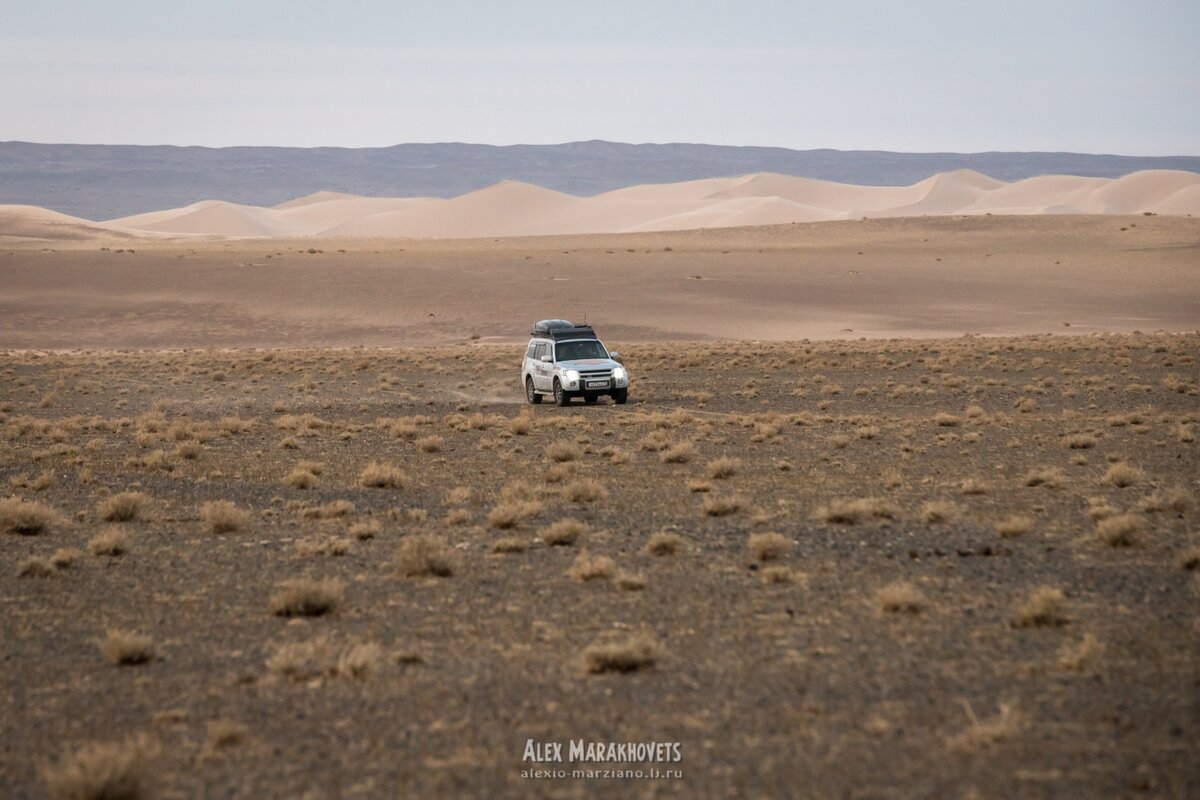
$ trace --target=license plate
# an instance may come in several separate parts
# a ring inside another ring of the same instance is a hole
[[[609,384],[608,380],[596,380],[594,381],[587,381],[586,384],[587,388],[592,389],[604,388],[608,388]]]

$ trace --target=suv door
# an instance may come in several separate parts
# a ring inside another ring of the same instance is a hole
[[[535,388],[542,391],[551,391],[552,374],[551,364],[542,362],[542,357],[548,354],[548,343],[544,342],[537,342],[534,352],[532,372]]]
[[[534,353],[536,349],[536,340],[531,340],[527,346],[527,350],[523,358],[521,373],[521,381],[523,386],[526,374],[532,376],[533,372],[534,358]]]

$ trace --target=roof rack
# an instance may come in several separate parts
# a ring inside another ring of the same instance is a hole
[[[568,320],[553,319],[539,321],[533,325],[532,336],[554,339],[556,341],[566,339],[598,339],[591,325],[576,326]]]

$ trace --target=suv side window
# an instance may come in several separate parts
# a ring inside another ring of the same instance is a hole
[[[531,341],[528,346],[526,356],[527,358],[534,359],[537,346],[537,341]]]
[[[535,351],[533,356],[534,360],[540,362],[542,357],[546,352],[546,343],[537,343]]]

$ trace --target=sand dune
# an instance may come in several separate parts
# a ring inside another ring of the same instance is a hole
[[[0,237],[58,240],[70,240],[91,238],[98,235],[111,235],[118,232],[100,224],[36,206],[20,205],[0,205]]]
[[[217,235],[243,237],[303,236],[308,232],[302,225],[290,221],[283,212],[272,209],[242,205],[209,199],[183,208],[143,214],[109,221],[104,224],[131,229],[197,235]]]
[[[1200,173],[1162,170],[1141,171],[1116,179],[1053,175],[1006,183],[969,169],[941,173],[909,186],[860,186],[768,173],[665,184],[632,186],[590,197],[578,197],[515,181],[506,181],[454,198],[376,198],[321,191],[267,208],[214,200],[97,223],[30,206],[0,206],[0,236],[56,239],[127,233],[190,237],[360,237],[467,238],[635,232],[752,226],[878,217],[999,214],[1200,214]]]

